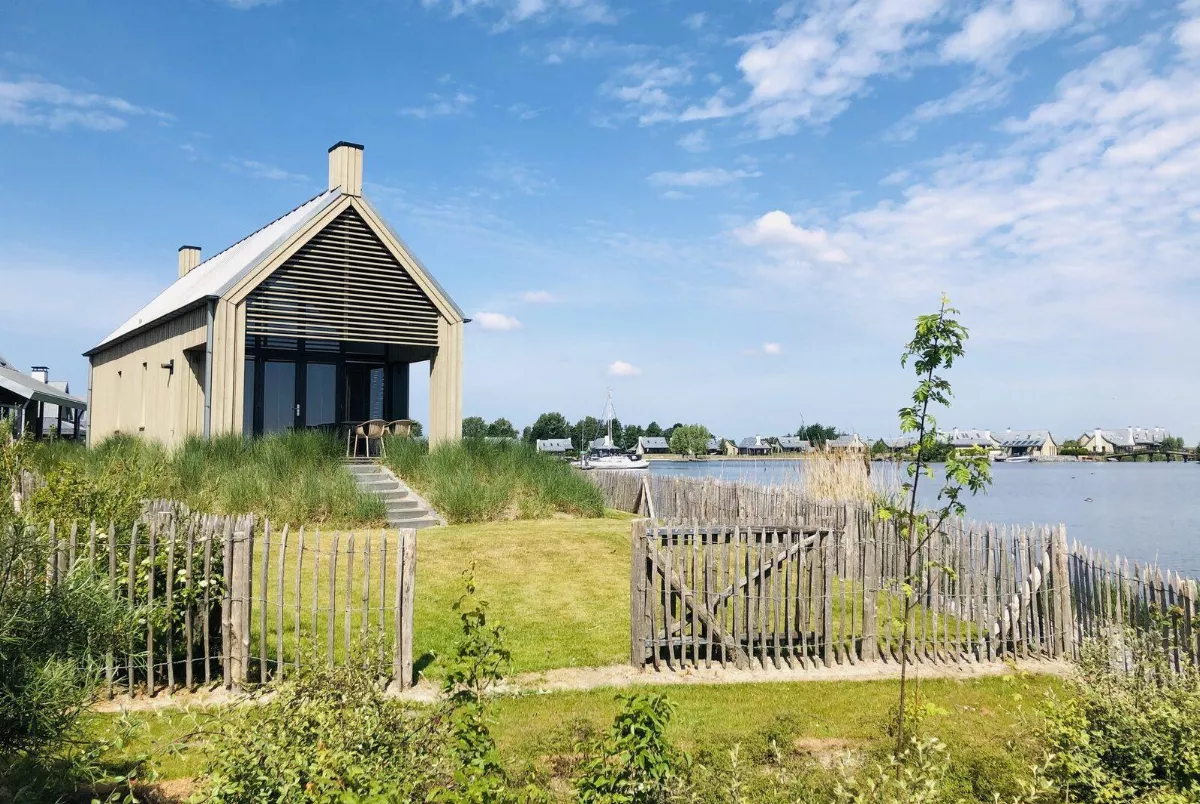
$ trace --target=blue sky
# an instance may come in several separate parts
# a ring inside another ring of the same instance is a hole
[[[560,410],[572,419],[600,412],[608,386],[624,421],[700,421],[722,435],[778,434],[818,420],[871,435],[889,435],[913,381],[897,364],[913,318],[949,293],[972,332],[966,359],[951,372],[957,404],[941,423],[966,427],[1049,427],[1061,438],[1098,426],[1162,425],[1194,442],[1200,435],[1196,346],[1200,341],[1200,4],[1114,0],[821,0],[813,2],[630,0],[364,0],[360,2],[180,0],[172,3],[10,2],[0,9],[0,350],[19,367],[46,362],[78,391],[86,388],[86,361],[80,356],[174,278],[177,246],[198,243],[209,256],[324,188],[327,146],[343,138],[365,144],[365,191],[468,314],[464,413],[528,424],[541,410]],[[424,417],[423,388],[415,385],[414,413]]]

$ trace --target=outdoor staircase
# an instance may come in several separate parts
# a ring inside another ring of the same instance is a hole
[[[395,529],[406,528],[420,529],[445,524],[444,519],[390,470],[370,459],[355,459],[346,461],[347,467],[354,477],[360,490],[377,495],[384,501],[388,526]]]

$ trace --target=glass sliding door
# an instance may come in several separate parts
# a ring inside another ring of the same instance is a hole
[[[308,428],[333,425],[337,422],[336,407],[337,387],[336,383],[337,365],[330,363],[308,363],[306,367],[304,415],[304,426]]]
[[[296,364],[292,361],[267,360],[264,365],[262,391],[262,433],[282,432],[294,428],[298,415],[296,400]]]

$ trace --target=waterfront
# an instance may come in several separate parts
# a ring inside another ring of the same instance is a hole
[[[1200,468],[1196,464],[1072,462],[1068,463],[997,463],[992,466],[994,482],[989,492],[966,500],[969,518],[997,523],[1066,524],[1068,535],[1095,549],[1146,562],[1155,562],[1193,577],[1200,577]],[[803,470],[803,460],[732,461],[716,459],[701,461],[654,461],[650,471],[656,475],[705,477],[771,484],[795,482]],[[940,484],[940,466],[936,466],[939,481],[926,486],[925,502],[930,505]],[[877,475],[895,471],[895,464],[873,463],[872,468]]]

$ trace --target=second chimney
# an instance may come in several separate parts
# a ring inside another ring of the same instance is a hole
[[[200,264],[201,260],[201,248],[197,246],[190,246],[186,245],[179,248],[178,259],[178,274],[179,278],[183,277]]]
[[[339,190],[346,195],[361,196],[362,190],[363,158],[363,145],[342,141],[329,148],[329,190]]]

